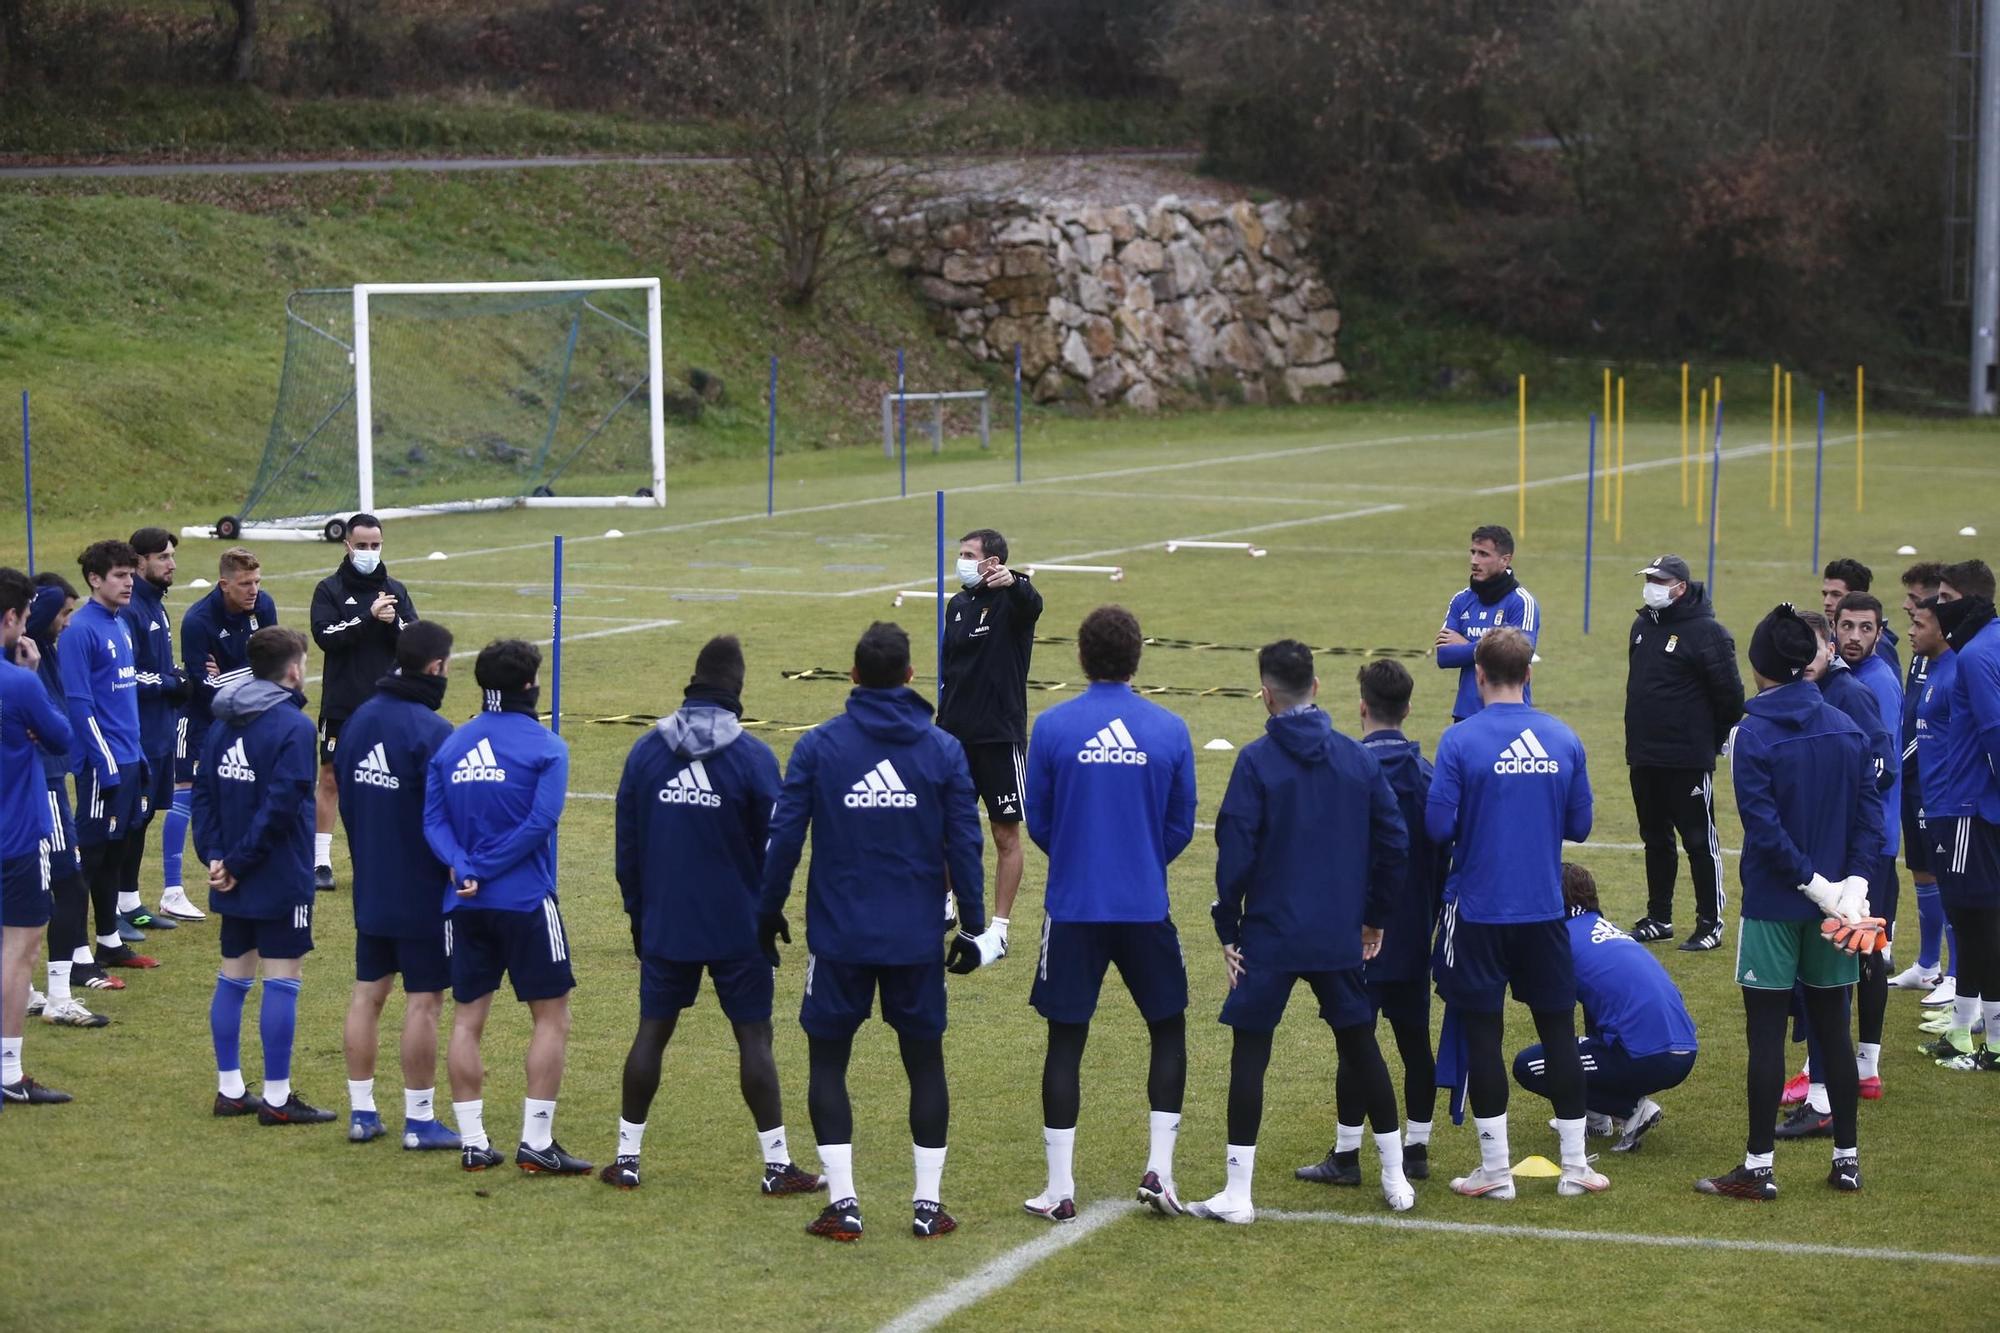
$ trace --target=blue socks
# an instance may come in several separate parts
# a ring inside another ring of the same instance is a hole
[[[298,999],[302,983],[298,979],[266,977],[263,983],[264,989],[260,1009],[260,1030],[264,1061],[264,1078],[268,1081],[289,1081]]]
[[[218,975],[216,988],[211,1002],[210,1023],[217,1067],[219,1071],[236,1071],[241,1069],[240,1042],[243,1008],[252,984],[249,979],[236,979]]]
[[[1919,915],[1920,941],[1917,965],[1927,971],[1936,968],[1940,960],[1940,950],[1945,922],[1940,893],[1936,885],[1917,886],[1916,893]]]
[[[191,789],[176,788],[173,794],[171,807],[166,814],[162,838],[164,887],[183,886],[182,865],[187,832],[191,816]]]

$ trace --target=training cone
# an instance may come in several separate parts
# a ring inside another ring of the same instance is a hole
[[[1898,548],[1897,554],[1903,556],[1909,556],[1918,554],[1916,547],[1909,545],[1903,545]]]
[[[613,528],[607,530],[604,534],[604,538],[613,539],[624,537],[624,533],[620,529]]]
[[[441,561],[449,558],[443,551],[432,551],[426,558],[432,561]]]
[[[1958,536],[1967,537],[1976,537],[1978,534],[1976,528],[1969,526],[1960,528]]]
[[[1206,743],[1203,748],[1209,751],[1229,751],[1235,748],[1231,742],[1222,738],[1215,738]]]
[[[1561,1174],[1560,1168],[1544,1156],[1536,1154],[1524,1158],[1512,1168],[1514,1175],[1533,1178],[1558,1178]]]

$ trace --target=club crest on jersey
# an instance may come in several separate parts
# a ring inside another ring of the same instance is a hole
[[[477,745],[467,752],[456,764],[450,778],[451,783],[474,782],[505,782],[507,774],[499,765],[488,738],[482,738]]]
[[[714,792],[703,762],[696,758],[688,767],[671,779],[658,793],[657,798],[661,803],[719,808],[723,802]]]
[[[902,779],[888,759],[884,759],[866,773],[862,779],[855,782],[843,798],[844,807],[851,809],[914,809],[917,805],[916,796],[908,791]]]
[[[384,744],[378,742],[362,759],[353,771],[352,776],[355,782],[391,790],[400,790],[400,780],[393,772],[388,762]]]
[[[1498,774],[1553,774],[1560,771],[1559,762],[1551,758],[1531,729],[1525,729],[1501,753],[1494,763],[1493,771]]]
[[[255,782],[256,774],[249,762],[244,741],[240,736],[226,751],[219,761],[216,770],[217,777],[222,779]]]
[[[1094,736],[1087,740],[1077,754],[1078,762],[1143,766],[1149,761],[1146,752],[1141,748],[1121,718],[1115,718]]]

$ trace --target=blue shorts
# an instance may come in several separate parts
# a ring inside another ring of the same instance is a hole
[[[733,1024],[768,1022],[773,1014],[774,970],[760,954],[748,957],[700,962],[669,960],[647,956],[641,959],[640,1010],[642,1019],[657,1020],[673,1018],[696,1001],[705,967],[724,1013]]]
[[[1446,906],[1433,958],[1437,994],[1448,1003],[1473,1012],[1494,1013],[1503,1010],[1509,984],[1516,1000],[1536,1012],[1571,1011],[1577,1002],[1573,960],[1565,920],[1507,924],[1486,924],[1459,920],[1456,900]]]
[[[183,714],[178,721],[174,757],[174,778],[176,785],[191,784],[197,775],[200,757],[205,739],[206,725],[197,726],[188,715]]]
[[[77,840],[79,846],[92,846],[121,840],[133,827],[143,827],[143,819],[151,804],[150,776],[142,762],[123,769],[120,784],[108,790],[99,789],[96,769],[91,768],[78,777]]]
[[[51,855],[51,880],[59,881],[82,872],[77,851],[77,829],[70,809],[66,779],[59,776],[47,780],[51,833],[46,843]]]
[[[519,911],[481,908],[459,908],[445,914],[444,935],[455,1003],[470,1003],[496,992],[504,974],[512,983],[517,1000],[524,1003],[561,997],[575,988],[564,925],[555,899],[547,898],[537,907]]]
[[[1368,995],[1376,1015],[1387,1015],[1393,1025],[1414,1022],[1429,1027],[1431,989],[1427,978],[1419,978],[1390,981],[1366,981]]]
[[[1107,967],[1113,963],[1148,1024],[1184,1012],[1188,1004],[1186,966],[1176,929],[1170,917],[1156,922],[1052,922],[1045,917],[1035,978],[1029,1002],[1050,1022],[1085,1023],[1094,1015]]]
[[[343,719],[330,719],[323,716],[319,720],[318,728],[319,744],[319,760],[322,766],[333,764]]]
[[[1919,780],[1914,773],[1906,772],[1901,789],[1901,833],[1905,866],[1914,873],[1929,873],[1931,869],[1931,846],[1925,819],[1921,809]]]
[[[300,959],[315,948],[311,931],[312,904],[304,903],[293,907],[283,916],[275,918],[255,918],[219,913],[221,920],[219,936],[221,955],[232,960],[254,950],[261,958],[280,959]]]
[[[0,926],[19,928],[39,928],[47,925],[53,913],[53,900],[50,888],[50,854],[44,841],[37,851],[0,861]]]
[[[2000,908],[2000,828],[1970,815],[1928,819],[1932,848],[1932,865],[1945,908]]]
[[[809,1037],[836,1040],[850,1038],[871,1015],[879,988],[882,1019],[900,1035],[921,1038],[940,1038],[946,1029],[945,971],[942,958],[931,962],[907,964],[843,963],[808,955],[800,1024]]]
[[[451,963],[445,952],[443,931],[441,927],[437,934],[428,937],[408,938],[356,932],[356,981],[371,982],[400,974],[405,993],[443,992],[452,980]]]
[[[1306,981],[1320,1001],[1320,1017],[1334,1029],[1372,1025],[1374,1016],[1360,967],[1322,971],[1302,972],[1251,966],[1228,993],[1218,1021],[1242,1031],[1271,1032],[1278,1026],[1296,981]]]

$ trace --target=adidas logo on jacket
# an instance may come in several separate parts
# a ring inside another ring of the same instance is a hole
[[[657,799],[666,804],[721,808],[722,800],[715,792],[703,762],[696,758],[688,767],[668,781],[658,792]]]

